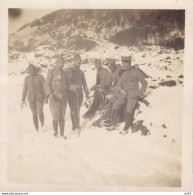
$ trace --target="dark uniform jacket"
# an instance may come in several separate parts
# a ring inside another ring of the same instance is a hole
[[[70,90],[70,86],[76,86],[77,89],[79,93],[83,93],[83,89],[86,94],[88,93],[88,89],[86,81],[84,72],[78,68],[72,67],[70,67],[65,70],[65,71],[67,79],[67,89]]]
[[[54,67],[53,69],[49,70],[46,78],[45,87],[47,95],[53,94],[59,97],[65,96],[66,95],[67,79],[66,74],[63,69],[57,68],[59,67]]]
[[[122,75],[118,84],[118,88],[119,86],[121,90],[125,90],[126,94],[128,98],[136,98],[144,94],[146,90],[147,86],[147,82],[143,73],[139,70],[133,67],[130,67],[128,70],[124,71]],[[139,81],[142,85],[141,89],[139,89]]]
[[[106,89],[109,75],[109,71],[105,68],[103,67],[102,66],[100,70],[97,70],[96,81],[96,85],[100,85],[101,89],[105,90]]]
[[[45,85],[45,80],[43,76],[39,74],[35,74],[33,75],[29,75],[25,77],[22,96],[22,101],[25,101],[26,97],[26,95],[29,102],[34,102],[38,100],[39,101],[43,101],[46,96],[45,88],[44,83]]]
[[[116,65],[115,69],[112,73],[112,70],[109,74],[109,75],[108,79],[107,84],[110,89],[110,90],[112,93],[116,93],[117,91],[118,82],[119,82],[121,75],[120,76],[120,71],[122,71],[122,66],[120,65]]]

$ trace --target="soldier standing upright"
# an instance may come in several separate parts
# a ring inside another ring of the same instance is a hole
[[[88,118],[92,116],[99,108],[103,103],[105,99],[105,97],[107,93],[107,84],[109,73],[109,72],[106,68],[102,67],[102,64],[100,59],[95,59],[94,62],[94,64],[97,70],[96,77],[96,83],[91,89],[91,91],[94,90],[94,98],[92,103],[89,109],[84,115],[85,118]]]
[[[43,109],[44,103],[47,103],[47,96],[45,90],[44,83],[45,85],[45,80],[43,76],[44,75],[38,74],[38,69],[34,65],[30,63],[28,67],[27,71],[29,74],[29,75],[25,77],[22,96],[22,107],[24,106],[26,97],[26,95],[29,102],[29,104],[33,117],[33,121],[35,128],[36,132],[37,131],[39,130],[38,117],[39,115],[39,119],[41,124],[41,128],[44,129],[44,116]]]
[[[143,74],[143,72],[136,68],[131,66],[131,56],[127,56],[125,57],[121,57],[122,62],[124,71],[122,75],[118,84],[118,87],[120,87],[120,98],[117,99],[114,104],[117,108],[118,109],[123,103],[124,105],[124,99],[126,103],[126,119],[124,128],[122,132],[120,133],[125,134],[126,134],[129,128],[132,128],[134,115],[137,103],[140,97],[143,97],[147,87],[147,82],[145,79],[145,74]],[[142,86],[139,90],[139,82]]]
[[[80,128],[80,108],[83,101],[83,89],[86,96],[87,98],[89,93],[85,77],[84,73],[81,69],[80,71],[81,62],[81,58],[79,54],[75,54],[74,57],[74,62],[73,67],[70,67],[66,69],[67,83],[67,99],[70,109],[71,118],[72,124],[72,130],[79,130]]]
[[[63,69],[64,64],[64,60],[61,54],[60,56],[57,56],[56,65],[53,69],[49,70],[47,75],[45,84],[47,93],[49,98],[49,103],[52,116],[53,120],[53,122],[54,136],[57,137],[58,135],[58,124],[59,122],[60,130],[60,136],[62,137],[64,136],[64,132],[65,120],[64,120],[66,109],[67,104],[66,93],[66,77],[65,73]]]

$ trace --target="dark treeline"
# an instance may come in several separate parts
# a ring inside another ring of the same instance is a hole
[[[133,18],[131,27],[127,29],[117,33],[116,35],[112,36],[110,40],[115,43],[126,46],[127,45],[139,45],[137,46],[146,45],[158,45],[176,49],[176,50],[185,48],[184,47],[185,14],[185,10],[155,10],[151,11],[143,10],[138,10],[134,13],[130,13],[128,17]]]

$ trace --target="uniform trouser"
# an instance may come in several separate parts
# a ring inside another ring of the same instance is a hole
[[[119,114],[118,114],[123,105],[126,104],[126,110],[125,125],[124,129],[126,130],[133,125],[133,120],[136,107],[138,100],[138,98],[137,97],[133,98],[126,97],[120,96],[121,97],[117,97],[113,103],[112,109],[113,111],[111,112],[115,113],[115,116],[114,121],[117,122],[118,120],[118,118]]]
[[[113,125],[117,125],[117,123],[118,123],[121,112],[121,109],[125,103],[126,102],[125,98],[126,97],[119,93],[114,93],[112,98],[110,99],[111,105],[111,112],[112,116],[111,117],[112,123]]]
[[[53,122],[54,134],[57,135],[58,133],[58,123],[59,121],[60,131],[60,135],[62,136],[64,135],[64,131],[65,121],[64,119],[66,111],[67,102],[66,97],[63,97],[61,100],[57,99],[58,100],[54,99],[49,99],[49,104],[53,120]]]
[[[99,110],[99,108],[102,104],[104,100],[103,96],[104,98],[103,92],[96,89],[94,92],[94,98],[92,103],[89,109],[85,114],[86,115],[90,115],[95,114],[95,112]]]
[[[80,128],[80,107],[83,101],[83,91],[79,90],[76,91],[78,92],[76,92],[69,90],[67,92],[67,100],[70,108],[70,112],[72,124],[72,129],[75,130],[76,128]]]
[[[33,102],[29,102],[29,104],[33,117],[33,122],[36,129],[38,130],[39,125],[38,124],[38,115],[39,117],[40,122],[43,126],[44,124],[44,115],[43,110],[44,102],[42,101],[37,100]]]

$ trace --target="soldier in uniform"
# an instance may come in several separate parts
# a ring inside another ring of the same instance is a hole
[[[41,128],[44,129],[44,116],[43,109],[44,103],[47,103],[47,97],[44,86],[45,80],[43,76],[44,75],[38,74],[38,68],[33,65],[34,64],[29,63],[29,65],[27,71],[30,75],[26,76],[24,82],[22,97],[22,102],[21,106],[23,107],[26,103],[25,104],[26,95],[29,102],[29,104],[33,117],[33,121],[35,128],[36,131],[39,131],[38,116],[41,124]]]
[[[91,89],[92,92],[94,89],[94,97],[93,102],[90,107],[88,111],[84,114],[84,117],[87,118],[91,117],[99,108],[103,103],[104,103],[107,90],[107,84],[109,73],[109,72],[106,68],[102,67],[102,64],[100,59],[95,59],[94,62],[94,64],[97,70],[96,77],[96,83]]]
[[[118,110],[120,109],[121,105],[123,105],[126,101],[126,119],[124,128],[122,132],[120,133],[125,134],[127,133],[129,128],[132,128],[135,109],[139,98],[144,96],[147,86],[147,81],[145,80],[145,76],[142,71],[131,66],[131,56],[127,56],[125,57],[121,57],[124,71],[125,70],[121,76],[120,80],[118,84],[120,94],[116,101],[115,101],[113,105],[113,109]],[[139,90],[139,82],[142,86]]]
[[[110,91],[112,92],[116,90],[117,84],[119,80],[122,70],[122,66],[121,65],[117,65],[116,63],[116,59],[112,58],[107,58],[106,61],[108,67],[110,71],[110,73],[108,79],[107,85],[110,87]]]
[[[75,54],[74,57],[74,62],[73,67],[70,67],[66,69],[67,83],[67,99],[70,109],[71,118],[72,124],[72,130],[76,130],[80,129],[80,108],[83,101],[83,89],[86,96],[87,98],[89,93],[86,81],[84,72],[81,69],[80,71],[81,62],[81,58],[79,54]]]
[[[61,54],[58,57],[57,55],[56,65],[54,68],[48,71],[45,84],[46,92],[49,98],[49,104],[53,120],[53,122],[54,136],[57,137],[58,135],[58,125],[59,123],[60,131],[60,136],[62,137],[64,136],[64,132],[65,120],[64,120],[66,109],[67,104],[66,91],[66,85],[67,87],[66,81],[66,77],[65,73],[63,69],[64,64],[64,60]]]
[[[106,60],[108,68],[110,69],[110,73],[108,79],[107,84],[109,91],[109,95],[108,95],[110,102],[110,107],[109,105],[110,110],[109,111],[111,116],[110,117],[110,123],[105,126],[112,126],[112,128],[107,128],[107,130],[113,130],[115,125],[116,125],[119,119],[120,114],[120,110],[114,109],[114,103],[119,95],[120,88],[118,85],[118,83],[120,79],[121,75],[123,72],[124,71],[121,65],[117,65],[116,63],[116,59],[111,58],[107,58]]]

